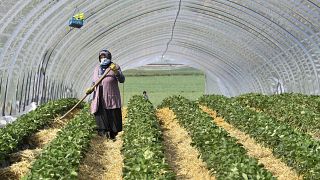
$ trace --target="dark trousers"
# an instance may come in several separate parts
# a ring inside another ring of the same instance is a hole
[[[122,131],[122,117],[121,108],[109,109],[105,109],[102,103],[104,102],[102,96],[100,96],[99,103],[98,111],[95,114],[96,123],[98,132],[100,131],[100,132],[104,133],[109,132],[111,138],[116,136],[118,132]],[[101,94],[102,94],[102,92],[98,93]]]

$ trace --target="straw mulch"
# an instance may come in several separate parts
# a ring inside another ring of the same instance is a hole
[[[79,179],[84,180],[92,179],[93,180],[107,180],[111,179],[114,180],[118,180],[122,179],[123,157],[121,154],[121,150],[123,143],[122,139],[123,131],[117,135],[116,141],[109,140],[105,137],[96,136],[91,140],[90,147],[87,153],[85,158],[81,164],[79,174]],[[124,123],[127,113],[127,109],[123,107],[122,111],[123,119]]]
[[[42,148],[52,140],[56,137],[57,134],[69,121],[71,119],[81,110],[79,109],[75,109],[63,119],[60,119],[60,117],[55,118],[55,119],[51,125],[46,128],[41,130],[33,135],[28,139],[28,143],[33,146],[38,148]]]
[[[157,116],[161,124],[164,138],[165,154],[169,164],[177,175],[177,179],[215,179],[215,177],[211,176],[209,171],[206,167],[206,164],[202,160],[197,157],[200,157],[199,151],[190,145],[192,141],[186,130],[179,125],[175,118],[174,112],[168,108],[164,108],[157,110]]]
[[[52,141],[63,126],[66,125],[69,120],[73,118],[73,117],[80,109],[76,109],[63,119],[60,120],[58,116],[51,125],[45,129],[43,129],[29,137],[27,141],[28,146],[33,149],[28,149],[20,151],[10,154],[9,158],[11,165],[7,167],[0,169],[0,174],[1,180],[6,180],[8,179],[13,180],[22,178],[29,170],[31,167],[32,163],[41,152],[45,145],[46,145]]]
[[[217,117],[217,113],[214,111],[204,106],[200,106],[204,112],[208,113],[214,120],[214,121],[218,126],[223,128],[228,132],[231,137],[235,137],[243,146],[247,151],[249,156],[256,158],[259,162],[259,163],[263,164],[268,171],[269,171],[280,180],[298,180],[303,179],[301,175],[300,177],[293,169],[289,167],[279,159],[273,156],[272,151],[271,149],[267,148],[264,147],[257,143],[253,138],[234,127],[230,124],[224,121],[224,119],[220,117]]]
[[[317,140],[320,140],[320,132],[316,132],[318,133],[313,133],[313,137]]]
[[[29,170],[30,167],[31,169],[31,165],[29,161],[21,161],[21,162],[13,164],[9,167],[7,167],[0,169],[0,174],[1,180],[15,180],[19,179],[25,175]]]
[[[40,154],[41,150],[42,149],[35,149],[31,150],[25,150],[11,154],[10,157],[10,162],[15,162],[17,163],[13,163],[11,166],[0,169],[0,175],[1,179],[19,179],[28,172],[30,167],[31,167],[31,162]]]
[[[320,141],[320,132],[308,132],[309,135],[313,137],[312,138],[316,140],[316,141]]]

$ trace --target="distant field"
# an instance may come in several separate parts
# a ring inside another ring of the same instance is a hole
[[[141,75],[134,75],[134,71],[130,70],[129,73],[126,70],[124,73],[126,77],[126,81],[124,87],[124,103],[126,107],[128,101],[132,96],[137,94],[142,95],[143,90],[147,91],[150,101],[155,105],[160,104],[163,99],[171,95],[181,95],[186,97],[190,99],[195,99],[203,95],[204,91],[204,75],[200,71],[194,70],[190,68],[190,70],[186,70],[186,69],[174,72],[170,71],[143,71],[138,73]],[[123,87],[120,83],[120,88],[122,96]],[[168,76],[172,73],[173,75]]]
[[[193,68],[179,68],[181,69],[169,70],[143,70],[133,69],[124,71],[124,73],[127,77],[130,76],[160,76],[177,75],[203,75],[203,72],[200,71]]]

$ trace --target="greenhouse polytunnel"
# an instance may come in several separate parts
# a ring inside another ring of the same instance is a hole
[[[18,104],[28,104],[33,101],[40,102],[64,96],[80,96],[84,88],[90,84],[90,74],[97,60],[96,56],[101,48],[110,48],[116,61],[125,70],[161,60],[167,62],[185,64],[203,71],[206,79],[205,92],[233,96],[248,92],[254,92],[273,93],[279,89],[285,92],[299,92],[309,94],[319,94],[319,81],[318,77],[319,69],[319,2],[314,0],[269,1],[230,1],[226,0],[208,1],[195,1],[189,0],[181,1],[100,1],[96,0],[80,1],[49,0],[45,1],[16,1],[2,0],[0,5],[1,9],[0,49],[1,85],[1,109],[6,114],[17,109]],[[68,27],[68,21],[73,14],[80,11],[86,14],[85,25],[80,29],[73,29]]]
[[[112,54],[112,61],[119,65],[124,73],[131,70],[140,70],[146,67],[161,65],[173,70],[183,67],[190,67],[201,73],[204,81],[200,86],[202,95],[222,95],[226,98],[235,98],[247,93],[258,93],[266,95],[286,94],[295,93],[317,97],[320,93],[320,0],[315,0],[0,0],[0,110],[3,117],[13,116],[17,117],[51,101],[67,98],[82,98],[85,94],[85,90],[92,85],[92,73],[98,62],[99,51],[107,48]],[[226,114],[241,113],[236,110],[225,111],[224,106],[212,105],[207,98],[202,101],[210,108],[222,110],[217,112],[227,118]],[[262,107],[250,101],[239,98],[237,102],[245,106],[257,105],[256,109],[263,111]],[[298,174],[311,178],[315,177],[298,168]],[[128,92],[132,86],[119,86],[121,93]],[[147,90],[151,101],[153,90]],[[173,85],[159,85],[158,89],[167,86],[175,87]],[[187,75],[184,80],[192,82]],[[129,100],[121,103],[130,105]],[[299,166],[293,163],[288,165],[294,167]],[[319,108],[316,101],[314,108]],[[126,79],[126,83],[130,83],[130,79]],[[306,110],[296,110],[302,113]],[[268,113],[277,113],[265,110]],[[155,83],[160,83],[154,78]],[[142,93],[143,89],[137,89]],[[312,116],[312,119],[320,119]],[[165,177],[171,179],[170,175]]]

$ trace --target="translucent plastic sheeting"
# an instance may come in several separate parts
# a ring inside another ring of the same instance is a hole
[[[91,84],[92,69],[98,64],[98,52],[103,48],[108,48],[112,52],[113,60],[121,66],[123,70],[141,66],[154,62],[176,63],[185,64],[202,70],[206,76],[206,93],[214,93],[233,96],[249,92],[261,92],[269,94],[285,92],[299,92],[307,94],[319,94],[320,48],[320,0],[314,0],[156,0],[18,0],[0,0],[0,107],[2,115],[17,113],[24,110],[26,105],[33,102],[41,103],[53,99],[64,97],[82,96],[85,88]],[[76,12],[83,12],[86,18],[84,26],[80,29],[70,29],[67,22]],[[180,11],[177,15],[180,4]]]

